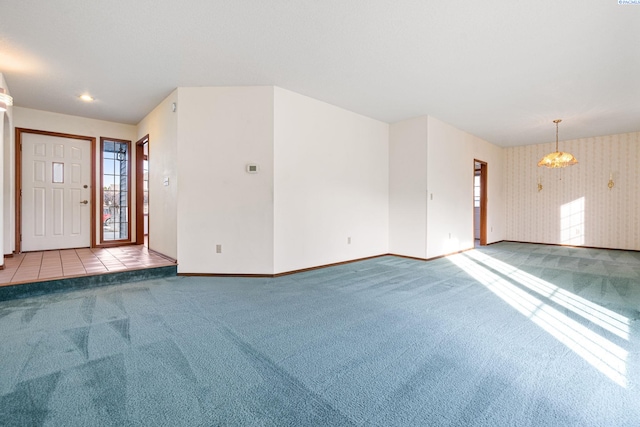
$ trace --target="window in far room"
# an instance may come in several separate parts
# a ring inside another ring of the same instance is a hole
[[[480,193],[481,188],[480,183],[480,176],[479,171],[474,177],[474,207],[479,208],[480,206],[480,199],[481,191]]]

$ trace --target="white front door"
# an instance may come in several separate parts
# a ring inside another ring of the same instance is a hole
[[[28,133],[22,133],[22,211],[21,215],[22,233],[22,251],[31,251],[86,247],[90,246],[90,169],[91,142],[86,140]]]

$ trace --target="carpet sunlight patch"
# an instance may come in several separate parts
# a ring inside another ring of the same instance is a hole
[[[516,282],[576,313],[625,339],[625,324],[628,339],[628,319],[567,292],[547,283],[539,283],[517,268],[496,261],[485,255],[478,254],[476,250],[448,257],[447,258],[499,297],[573,351],[611,380],[622,387],[627,388],[626,363],[628,352],[624,349],[576,321],[568,317],[549,305],[514,284]],[[500,272],[504,277],[493,272],[488,267]]]

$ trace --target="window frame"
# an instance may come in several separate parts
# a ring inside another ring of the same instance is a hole
[[[100,209],[100,213],[98,216],[100,232],[99,246],[115,246],[131,244],[132,240],[131,231],[132,215],[131,198],[131,192],[132,188],[131,183],[132,170],[131,166],[133,159],[131,148],[132,146],[132,141],[115,138],[101,137],[100,140],[100,192],[98,202]],[[103,221],[104,207],[104,179],[105,175],[104,160],[104,148],[105,142],[113,142],[127,145],[126,171],[127,181],[126,185],[127,199],[127,238],[123,239],[105,240],[104,235],[104,225]]]

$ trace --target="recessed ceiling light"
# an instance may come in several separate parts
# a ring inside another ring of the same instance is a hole
[[[91,96],[86,94],[84,94],[80,96],[80,99],[84,101],[89,102],[93,101],[95,99]]]

